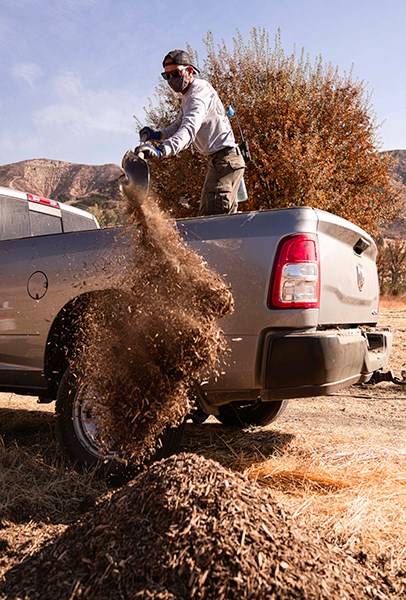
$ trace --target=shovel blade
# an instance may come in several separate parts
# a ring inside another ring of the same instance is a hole
[[[148,197],[149,189],[149,181],[150,177],[148,164],[146,160],[137,155],[133,151],[128,151],[124,156],[122,162],[122,166],[124,174],[120,182],[120,188],[123,193],[132,207],[136,209],[140,207]]]

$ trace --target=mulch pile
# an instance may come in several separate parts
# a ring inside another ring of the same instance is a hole
[[[8,573],[0,589],[0,597],[30,600],[119,599],[153,598],[159,600],[192,599],[336,599],[391,598],[391,590],[343,551],[309,532],[296,529],[287,514],[276,505],[271,492],[212,461],[193,454],[182,454],[156,463],[121,490],[113,493],[55,541]]]
[[[221,366],[220,359],[225,356],[226,345],[217,318],[233,312],[233,298],[229,287],[218,274],[212,271],[201,257],[185,244],[173,220],[161,211],[155,199],[145,198],[142,202],[133,204],[128,228],[125,233],[128,243],[128,257],[134,256],[133,262],[128,262],[122,273],[117,273],[116,294],[95,301],[84,319],[83,328],[86,332],[80,354],[82,367],[95,399],[92,415],[96,423],[101,442],[109,449],[119,450],[135,463],[141,463],[153,453],[158,438],[167,426],[174,426],[182,422],[191,410],[195,380],[201,381],[202,377],[215,374]]]

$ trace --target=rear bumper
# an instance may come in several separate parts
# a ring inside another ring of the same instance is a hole
[[[286,334],[273,332],[268,334],[265,339],[261,375],[261,397],[263,401],[278,399],[306,397],[324,395],[353,384],[367,381],[375,371],[387,366],[392,343],[392,333],[388,330],[366,332],[360,329],[338,329],[318,332]]]

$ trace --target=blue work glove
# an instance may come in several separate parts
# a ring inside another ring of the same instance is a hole
[[[144,126],[139,132],[140,140],[143,142],[150,140],[160,140],[162,135],[160,131],[156,131],[151,128],[147,126]]]
[[[156,147],[151,144],[145,143],[135,148],[134,153],[143,159],[147,160],[153,158],[162,158],[164,155],[163,151]]]

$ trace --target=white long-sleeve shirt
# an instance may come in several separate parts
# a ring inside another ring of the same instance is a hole
[[[182,97],[181,106],[174,122],[162,130],[162,138],[166,156],[177,154],[190,145],[193,144],[197,151],[205,155],[209,155],[226,147],[235,147],[236,143],[231,125],[219,96],[210,83],[205,80],[195,78],[187,91]]]

